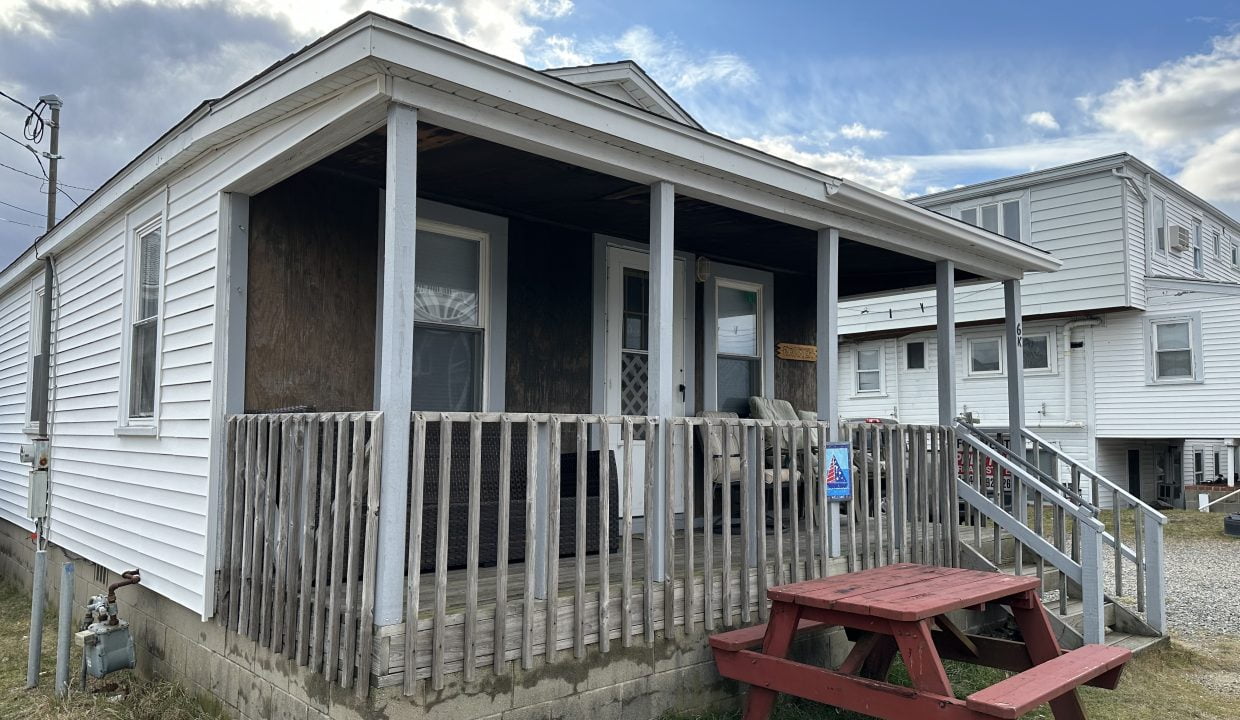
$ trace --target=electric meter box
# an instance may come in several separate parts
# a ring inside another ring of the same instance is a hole
[[[48,514],[49,495],[48,486],[48,471],[44,469],[34,469],[29,472],[28,495],[28,517],[36,520],[46,518]]]

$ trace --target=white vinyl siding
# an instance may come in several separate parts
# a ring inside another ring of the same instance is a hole
[[[1025,192],[1029,199],[1021,206],[1029,211],[1023,221],[1028,230],[1027,241],[1063,261],[1063,267],[1056,272],[1031,274],[1022,280],[1022,307],[1025,317],[1122,307],[1129,303],[1128,262],[1125,252],[1125,217],[1120,179],[1108,171],[1033,186]],[[841,333],[877,332],[935,325],[935,291],[928,290],[840,302]],[[956,292],[956,319],[958,323],[1003,319],[1003,292],[1000,283],[980,282],[960,285]],[[953,204],[928,205],[929,209],[959,217],[959,208],[977,205],[978,201],[963,200]]]
[[[26,426],[28,414],[28,393],[27,382],[29,370],[32,282],[28,280],[19,283],[0,298],[0,517],[26,530],[33,530],[33,525],[26,515],[29,465],[19,462],[18,451],[21,444],[28,442],[28,437],[23,431]]]
[[[1225,282],[1240,283],[1240,268],[1233,261],[1231,246],[1240,230],[1235,223],[1211,214],[1208,208],[1201,207],[1172,188],[1155,184],[1155,198],[1165,198],[1167,226],[1176,225],[1187,229],[1190,239],[1190,249],[1154,254],[1150,260],[1149,274],[1153,276],[1198,279]],[[1214,253],[1214,239],[1217,233],[1220,252]]]

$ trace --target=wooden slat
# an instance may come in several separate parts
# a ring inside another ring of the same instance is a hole
[[[804,579],[802,560],[800,523],[801,519],[800,499],[801,490],[804,486],[799,472],[797,455],[798,439],[795,431],[790,431],[786,434],[788,438],[787,457],[790,494],[790,539],[792,546],[792,576],[793,582],[798,582]],[[782,434],[781,430],[776,434]],[[777,457],[776,461],[781,462]]]
[[[548,461],[548,524],[546,556],[547,568],[547,602],[553,607],[559,596],[560,519],[561,473],[560,451],[561,443],[561,422],[558,416],[552,416],[549,426]],[[546,659],[548,663],[555,662],[557,653],[555,644],[558,620],[557,614],[548,612],[547,616],[546,629]]]
[[[882,505],[885,495],[883,485],[885,478],[885,473],[883,467],[883,461],[886,445],[883,441],[883,430],[882,426],[875,426],[873,433],[873,442],[872,451],[874,456],[873,469],[873,480],[871,486],[871,510],[873,514],[875,543],[874,548],[874,566],[882,566],[886,561],[884,549],[884,527],[882,509]]]
[[[272,602],[272,635],[269,648],[278,655],[283,650],[286,609],[285,598],[287,587],[288,548],[290,544],[292,520],[291,505],[294,482],[292,464],[295,453],[293,434],[293,420],[285,415],[280,424],[279,469],[276,515],[277,523],[273,529],[275,536],[275,575]]]
[[[726,457],[715,460],[708,457],[713,443],[713,433],[722,432],[716,424],[706,424],[703,429],[706,435],[703,450],[706,465],[703,469],[703,526],[704,530],[703,547],[704,577],[703,595],[704,609],[704,624],[707,632],[713,632],[716,626],[714,617],[716,600],[713,589],[714,577],[714,499],[716,482],[712,475],[716,467],[721,467],[728,462]],[[716,462],[724,464],[716,466]]]
[[[528,670],[533,667],[535,575],[533,569],[533,560],[536,550],[536,502],[538,455],[538,423],[531,417],[526,422],[527,443],[526,462],[526,493],[525,578],[525,599],[523,603],[521,635],[521,648],[522,668]]]
[[[225,439],[225,448],[224,471],[219,492],[222,503],[222,509],[219,568],[215,588],[215,611],[217,621],[227,629],[235,620],[235,613],[231,610],[232,586],[232,567],[233,549],[232,545],[234,518],[238,513],[232,500],[235,494],[236,480],[234,469],[236,458],[236,445],[235,438],[237,422],[235,418],[228,418],[225,423],[224,433]]]
[[[367,480],[365,512],[361,599],[358,626],[357,679],[356,693],[359,698],[364,698],[368,695],[373,643],[375,592],[378,546],[378,516],[380,504],[381,462],[382,414],[370,422],[370,437],[368,443],[366,476]]]
[[[322,440],[320,466],[319,522],[315,536],[317,552],[315,571],[315,584],[310,636],[310,667],[315,672],[323,672],[329,644],[327,623],[329,602],[328,591],[330,561],[333,555],[333,541],[337,507],[335,497],[338,482],[334,462],[337,435],[339,422],[334,418],[328,417],[321,425]]]
[[[849,573],[861,570],[858,551],[857,536],[857,510],[859,503],[859,496],[857,488],[860,483],[860,479],[854,476],[852,497],[848,504],[848,537],[849,541],[848,566]],[[857,448],[859,441],[859,429],[855,427],[850,427],[847,432],[847,441],[851,448]],[[860,468],[861,458],[854,461],[854,466]]]
[[[622,421],[622,436],[624,467],[624,481],[622,549],[623,554],[622,575],[622,597],[621,636],[624,648],[630,647],[632,642],[632,614],[631,610],[632,596],[633,530],[632,504],[633,466],[633,420],[626,416]]]
[[[1134,538],[1137,608],[1138,612],[1145,612],[1145,580],[1144,571],[1145,567],[1144,548],[1144,520],[1142,511],[1134,503]]]
[[[898,506],[896,469],[897,465],[897,455],[895,451],[895,444],[898,439],[898,429],[889,427],[886,431],[886,438],[884,443],[887,471],[884,475],[884,491],[886,499],[886,513],[888,542],[887,553],[885,559],[887,564],[892,564],[903,559],[899,551],[902,545],[902,538],[898,537],[895,520]]]
[[[481,420],[475,416],[470,419],[469,432],[469,465],[467,507],[467,528],[466,539],[467,551],[466,572],[465,621],[463,627],[464,659],[464,680],[471,683],[476,675],[476,650],[479,542],[481,475]]]
[[[276,512],[278,499],[279,457],[280,436],[282,423],[277,417],[268,422],[267,437],[267,458],[265,474],[264,529],[262,536],[262,547],[263,559],[259,566],[262,572],[262,584],[259,607],[260,611],[259,643],[266,648],[271,646],[273,614],[275,604],[273,596],[276,566],[276,532],[278,519]]]
[[[772,470],[774,479],[772,497],[775,504],[773,521],[775,529],[775,585],[783,585],[788,581],[785,572],[785,558],[783,538],[784,534],[783,529],[784,516],[783,507],[783,473],[779,463],[782,455],[782,444],[781,433],[776,430],[771,431],[774,439],[772,460],[774,464]],[[795,484],[790,484],[790,488],[795,488]],[[707,548],[711,544],[708,537]],[[765,465],[765,452],[762,460]]]
[[[444,650],[446,630],[445,626],[447,602],[448,531],[450,502],[452,457],[451,452],[452,420],[443,420],[439,426],[439,475],[437,523],[436,529],[435,593],[434,624],[432,642],[432,690],[442,690],[444,683]]]
[[[675,633],[675,625],[673,621],[675,610],[674,580],[675,576],[675,514],[674,510],[675,478],[674,469],[675,463],[674,424],[665,418],[665,430],[662,434],[664,446],[664,456],[665,462],[663,479],[664,499],[664,510],[663,517],[665,542],[664,547],[664,574],[663,581],[666,585],[664,593],[664,638],[672,638]]]
[[[422,521],[423,515],[426,451],[426,420],[422,414],[414,414],[413,425],[409,522],[410,526],[406,570],[406,613],[404,653],[408,663],[412,664],[415,657],[416,628],[419,616],[422,541],[424,529]],[[405,675],[402,689],[405,695],[413,695],[416,691],[416,674],[408,671]]]
[[[290,462],[292,485],[289,494],[288,522],[286,526],[288,536],[285,591],[284,652],[286,657],[295,661],[297,657],[296,641],[300,623],[298,612],[300,592],[301,549],[304,536],[302,528],[304,522],[303,499],[305,492],[304,459],[306,423],[304,416],[298,415],[293,418],[291,438],[292,442]]]
[[[685,634],[691,635],[694,631],[693,606],[696,568],[694,554],[695,547],[694,486],[694,429],[692,425],[683,424],[685,453],[683,484],[685,539],[685,568],[683,586],[684,612],[683,610]],[[605,624],[602,631],[606,632]]]
[[[757,605],[759,621],[765,622],[768,618],[769,611],[766,593],[769,585],[768,581],[767,566],[768,561],[766,520],[767,516],[765,470],[765,444],[761,429],[755,430],[759,451],[753,461],[755,465],[754,480],[757,484],[756,502],[757,506],[755,512],[758,531],[756,543],[757,577]],[[686,576],[686,594],[691,596],[691,574]],[[688,629],[689,613],[686,611],[686,625]],[[774,532],[778,534],[782,532],[777,527]],[[690,568],[692,564],[690,552]]]
[[[657,523],[658,519],[654,517],[654,499],[659,438],[658,434],[660,427],[653,418],[647,418],[645,428],[644,518],[645,582],[644,587],[643,620],[645,640],[647,645],[653,645],[655,628],[654,623],[655,545],[651,542],[652,522]]]
[[[352,453],[348,476],[349,488],[349,513],[347,537],[347,566],[345,582],[345,597],[343,607],[343,653],[340,686],[347,689],[352,687],[356,663],[357,635],[357,614],[360,597],[359,577],[362,571],[361,567],[364,535],[363,524],[364,516],[363,490],[365,486],[365,418],[359,415],[351,417]]]
[[[739,561],[740,597],[740,620],[745,624],[751,624],[751,602],[749,582],[749,551],[751,540],[752,513],[750,495],[750,448],[751,440],[748,427],[740,426],[740,461],[739,484],[740,546]]]
[[[255,586],[255,505],[258,483],[256,464],[256,457],[258,438],[258,418],[251,417],[244,420],[245,436],[245,455],[243,475],[245,479],[244,494],[244,512],[241,544],[241,580],[238,588],[239,600],[236,626],[238,634],[244,637],[251,637],[251,618],[253,610],[252,598]]]
[[[579,659],[585,657],[585,641],[586,565],[587,551],[586,532],[588,461],[588,427],[584,419],[579,419],[576,426],[576,474],[574,548],[575,581],[574,586],[574,656]],[[604,492],[600,485],[600,492]]]
[[[823,478],[824,466],[821,460],[826,454],[821,452],[815,454],[813,450],[811,426],[806,425],[799,431],[803,434],[802,453],[802,461],[806,502],[805,521],[808,573],[808,577],[819,577],[819,552],[817,548],[817,508],[820,503],[819,488]],[[759,486],[759,495],[763,494]]]
[[[870,479],[873,472],[870,451],[870,425],[862,424],[859,428],[859,438],[858,451],[860,471],[860,477],[856,479],[857,501],[854,505],[858,518],[858,524],[860,569],[872,568],[871,557],[870,509],[871,504],[870,487]]]
[[[732,531],[732,512],[731,508],[732,480],[731,458],[734,450],[731,446],[731,428],[726,421],[721,426],[722,437],[723,467],[721,490],[720,494],[722,547],[720,560],[722,584],[719,604],[722,614],[722,623],[724,627],[731,627],[733,614],[731,589],[732,569],[731,537]]]
[[[512,424],[508,417],[504,416],[500,423],[499,490],[499,514],[497,531],[497,561],[495,618],[507,618],[507,605],[509,558],[509,532],[510,528]],[[501,648],[505,646],[505,635],[506,623],[498,622],[494,624],[494,647]],[[504,673],[503,652],[494,654],[493,671],[497,676]]]
[[[599,650],[604,653],[610,651],[610,555],[610,533],[611,513],[615,511],[610,506],[610,490],[612,483],[610,475],[611,466],[610,457],[610,436],[608,424],[600,420],[595,426],[597,431],[596,437],[599,454],[599,551],[598,555],[599,569],[599,612],[598,616],[599,628]]]
[[[302,465],[301,476],[304,486],[301,496],[300,511],[301,515],[300,582],[297,615],[298,619],[297,664],[304,667],[309,663],[312,607],[311,603],[318,555],[325,551],[317,547],[315,543],[319,524],[317,510],[319,499],[319,484],[318,461],[320,430],[320,421],[316,415],[307,419],[304,429],[304,441],[301,461]]]

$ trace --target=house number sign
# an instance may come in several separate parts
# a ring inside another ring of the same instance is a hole
[[[778,343],[776,347],[777,351],[777,357],[781,359],[794,361],[815,362],[817,359],[817,350],[815,345],[807,345],[787,343]]]

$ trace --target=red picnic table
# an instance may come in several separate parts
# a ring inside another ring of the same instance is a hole
[[[1039,578],[914,564],[895,565],[770,588],[771,607],[769,623],[714,635],[710,640],[720,674],[750,685],[744,720],[767,720],[779,692],[889,720],[929,718],[980,720],[1016,718],[1048,701],[1057,720],[1080,720],[1085,717],[1075,688],[1083,684],[1114,689],[1131,650],[1095,644],[1063,653],[1038,596]],[[796,662],[786,657],[797,632],[838,625],[850,630],[856,644],[837,670]],[[965,633],[948,620],[947,613],[968,608],[980,609],[990,602],[1009,606],[1024,642]],[[961,701],[955,697],[942,661],[946,658],[999,668],[1018,673]],[[896,652],[900,653],[912,683],[912,688],[885,681]]]

